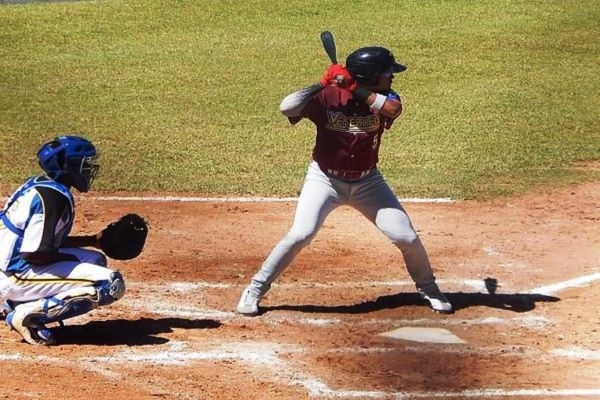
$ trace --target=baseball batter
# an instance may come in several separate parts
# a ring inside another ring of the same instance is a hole
[[[110,304],[123,296],[126,288],[120,272],[107,268],[107,258],[101,252],[80,248],[87,246],[100,247],[101,235],[69,236],[74,220],[74,200],[70,190],[72,186],[80,192],[88,192],[99,169],[96,150],[92,143],[80,136],[61,136],[42,146],[37,154],[39,163],[45,174],[30,178],[11,196],[0,214],[0,297],[6,299],[3,305],[7,325],[18,333],[30,344],[52,345],[56,342],[55,333],[45,325],[86,313],[99,306]]]
[[[291,229],[271,252],[242,294],[237,307],[238,313],[251,316],[259,314],[259,303],[274,281],[293,260],[300,250],[309,244],[323,224],[327,216],[338,206],[349,205],[358,210],[390,239],[401,251],[406,267],[420,294],[437,313],[453,313],[453,307],[438,287],[425,249],[406,212],[377,168],[379,148],[384,131],[389,129],[402,112],[402,99],[391,87],[395,74],[404,71],[406,67],[398,63],[388,49],[381,47],[364,47],[353,52],[346,58],[346,67],[336,64],[330,66],[317,84],[296,91],[284,98],[279,109],[294,125],[305,117],[316,125],[316,140],[313,152],[313,160],[308,169]]]

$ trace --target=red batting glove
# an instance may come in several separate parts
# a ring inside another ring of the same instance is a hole
[[[322,86],[331,86],[329,85],[344,87],[344,83],[348,78],[352,79],[349,73],[343,65],[337,64],[331,64],[323,74],[319,81]]]
[[[323,74],[319,81],[323,87],[328,86],[337,86],[351,91],[356,88],[356,83],[347,69],[343,66],[339,64],[331,64],[328,68]]]
[[[338,86],[346,89],[350,91],[354,90],[357,86],[356,82],[355,81],[348,70],[344,67],[342,65],[338,72],[337,73]]]
[[[345,86],[345,80],[349,75],[346,69],[342,65],[338,64],[335,64],[330,67],[328,71],[330,74],[331,82],[334,86],[343,87]]]
[[[319,81],[321,85],[323,87],[336,84],[335,83],[335,76],[333,72],[338,64],[331,64],[324,72]]]

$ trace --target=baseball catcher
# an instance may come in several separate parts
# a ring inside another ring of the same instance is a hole
[[[73,135],[63,135],[43,144],[36,155],[43,173],[30,178],[13,193],[0,211],[0,298],[4,299],[2,309],[8,326],[30,344],[51,345],[56,343],[56,333],[48,325],[87,313],[95,308],[108,305],[122,298],[126,290],[124,278],[119,271],[108,267],[107,257],[124,260],[134,258],[142,251],[148,230],[146,222],[139,216],[130,214],[111,224],[99,233],[92,235],[71,235],[75,214],[74,197],[70,191],[74,188],[81,192],[88,192],[100,168],[96,149],[90,141],[82,137]],[[104,253],[84,247],[101,249]]]

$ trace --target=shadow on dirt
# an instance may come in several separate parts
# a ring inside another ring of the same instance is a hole
[[[76,345],[103,345],[107,346],[122,345],[137,346],[163,344],[169,342],[168,338],[154,336],[159,334],[172,332],[173,328],[190,329],[214,329],[220,327],[221,323],[215,320],[206,319],[194,320],[178,318],[163,318],[159,319],[142,318],[134,320],[126,320],[122,319],[101,321],[93,321],[83,325],[66,325],[54,329],[58,339],[58,344],[65,345],[71,344]]]
[[[453,306],[455,311],[475,306],[483,306],[521,313],[533,310],[537,302],[555,302],[561,300],[557,297],[539,294],[497,294],[499,283],[497,279],[492,277],[487,277],[482,281],[488,293],[465,293],[461,292],[451,293],[444,293]],[[300,311],[310,313],[340,313],[355,314],[366,313],[386,309],[392,309],[404,306],[428,306],[428,302],[422,299],[418,293],[400,293],[395,295],[381,296],[375,300],[347,306],[330,306],[300,305],[296,306],[286,305],[267,307],[261,307],[262,313],[272,310],[283,310]]]
[[[354,314],[367,313],[385,309],[392,309],[404,306],[428,306],[427,302],[417,293],[400,293],[392,295],[382,296],[373,301],[369,301],[352,305],[332,306],[310,305],[293,305],[269,306],[261,307],[262,313],[277,310],[284,310],[299,311],[309,313],[331,313]],[[561,300],[556,297],[538,294],[501,294],[467,293],[458,292],[456,293],[446,293],[448,300],[453,304],[455,311],[470,307],[481,306],[506,310],[520,313],[533,310],[537,302],[555,302]]]

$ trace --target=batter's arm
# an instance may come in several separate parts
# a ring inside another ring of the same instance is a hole
[[[313,85],[303,88],[288,95],[283,99],[280,105],[280,112],[288,118],[300,117],[302,111],[315,94],[322,90],[323,86],[318,83]]]
[[[402,112],[402,102],[396,99],[372,91],[363,87],[358,87],[352,91],[353,96],[365,102],[370,107],[373,109],[377,109],[380,114],[386,117],[394,119],[398,117]]]

